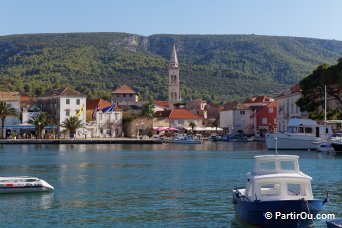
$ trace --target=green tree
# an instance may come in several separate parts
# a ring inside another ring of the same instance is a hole
[[[1,138],[4,138],[5,134],[5,122],[7,117],[10,116],[18,116],[18,115],[15,109],[5,102],[4,101],[0,101],[0,109],[1,127]]]
[[[342,103],[342,62],[340,58],[337,64],[330,67],[326,64],[321,65],[308,76],[299,82],[302,90],[302,97],[295,103],[300,107],[301,111],[317,112],[319,107],[323,104],[325,90],[324,88],[326,85],[327,89],[327,96],[336,100],[340,104],[338,109],[341,111]]]
[[[76,130],[82,127],[83,127],[82,121],[76,116],[72,116],[70,117],[69,117],[65,120],[63,122],[61,126],[66,128],[66,129],[70,131],[70,138],[74,138],[74,133],[75,135]]]
[[[28,122],[29,124],[33,124],[38,131],[38,137],[39,139],[43,138],[43,132],[46,126],[54,124],[54,121],[51,115],[45,112],[39,112],[39,113],[31,118]]]
[[[142,106],[141,115],[145,117],[152,118],[154,114],[153,109],[155,106],[151,103],[147,103]]]

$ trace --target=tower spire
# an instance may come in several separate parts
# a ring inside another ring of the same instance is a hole
[[[169,63],[170,67],[176,67],[177,69],[178,65],[178,61],[176,49],[175,43],[173,43],[173,46],[171,54]]]

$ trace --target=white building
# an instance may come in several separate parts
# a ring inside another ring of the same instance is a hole
[[[220,111],[220,128],[223,128],[226,133],[233,134],[250,134],[251,132],[250,116],[252,113],[251,109],[244,105],[240,104],[233,103],[230,105],[225,105],[224,109]]]
[[[301,93],[301,89],[299,84],[297,84],[281,94],[277,97],[276,98],[277,103],[278,107],[277,122],[277,128],[279,132],[283,132],[286,131],[287,127],[288,120],[293,117],[307,117],[309,113],[305,112],[301,112],[299,107],[296,104],[296,103],[300,97],[301,98],[302,94]]]
[[[7,105],[9,105],[16,110],[16,111],[19,117],[20,111],[20,99],[19,92],[9,92],[1,91],[0,94],[0,101],[5,101]],[[18,125],[20,124],[20,120],[18,117],[14,116],[7,116],[5,123],[5,126],[13,126]],[[1,119],[0,122],[1,124]]]
[[[122,115],[123,111],[117,105],[113,105],[112,103],[102,99],[95,99],[93,100],[87,100],[87,125],[86,129],[90,132],[90,137],[102,138],[113,137],[122,137]]]
[[[93,132],[92,133],[92,137],[107,138],[121,137],[122,135],[122,112],[120,109],[114,108],[113,110],[105,112],[101,111],[96,112],[96,119],[94,122],[95,128]]]
[[[79,118],[84,125],[86,122],[86,96],[72,89],[68,88],[63,88],[61,89],[56,89],[48,92],[42,96],[38,98],[38,105],[40,106],[41,110],[50,114],[51,114],[58,125],[62,124],[68,117],[75,116],[81,111]],[[65,129],[61,127],[57,130],[60,132]]]

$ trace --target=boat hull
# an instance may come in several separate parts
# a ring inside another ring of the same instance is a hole
[[[34,177],[21,176],[23,177],[0,177],[0,194],[3,193],[20,193],[39,192],[49,192],[54,190],[54,188],[49,184],[45,181]]]
[[[254,225],[261,227],[298,227],[298,225],[305,223],[310,223],[311,219],[306,220],[302,220],[299,215],[297,220],[295,215],[298,215],[309,210],[313,217],[320,211],[324,209],[324,205],[323,201],[319,200],[292,200],[270,201],[250,201],[244,200],[235,193],[233,195],[233,202],[237,217],[243,221],[248,223]],[[266,219],[265,213],[272,214],[272,218]],[[285,215],[288,214],[289,219],[285,219],[280,215]]]
[[[337,153],[342,153],[342,142],[332,142],[331,144],[334,149],[336,152]]]
[[[28,187],[0,187],[0,194],[5,193],[23,193],[40,192],[51,192],[52,190],[52,189],[41,186],[32,186]]]
[[[204,142],[201,140],[178,140],[173,143],[177,144],[201,144]]]
[[[266,134],[266,143],[268,150],[272,150],[276,148],[276,143],[274,139],[277,138],[277,147],[278,149],[289,150],[301,150],[316,149],[318,138],[314,136],[303,135],[299,135],[283,133],[269,133],[271,134]]]

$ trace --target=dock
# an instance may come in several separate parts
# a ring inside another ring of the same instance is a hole
[[[124,138],[114,139],[108,139],[104,138],[106,139],[21,139],[13,140],[15,139],[0,140],[0,144],[32,144],[162,144],[162,140],[154,139],[128,139]]]

